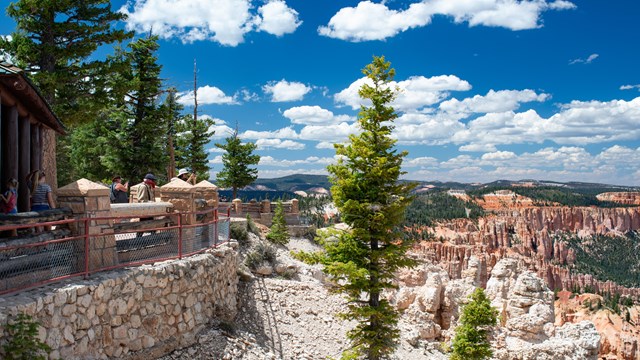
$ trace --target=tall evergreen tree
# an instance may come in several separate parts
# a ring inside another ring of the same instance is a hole
[[[242,144],[241,140],[238,136],[237,126],[232,135],[226,138],[224,144],[216,143],[215,146],[226,152],[222,155],[223,169],[217,173],[217,182],[220,187],[232,187],[233,191],[233,198],[237,198],[237,189],[248,185],[257,179],[257,169],[250,166],[259,164],[260,156],[252,153],[258,145],[252,143]]]
[[[163,104],[161,107],[160,111],[167,124],[167,153],[169,157],[169,163],[167,169],[167,178],[170,179],[176,176],[175,172],[176,166],[176,141],[177,129],[180,123],[185,121],[185,117],[180,113],[184,110],[184,106],[177,101],[178,100],[175,88],[171,88],[167,91],[167,95]]]
[[[415,261],[407,256],[406,252],[411,243],[403,239],[400,227],[405,209],[411,200],[410,192],[414,185],[400,182],[402,160],[408,152],[397,152],[394,148],[396,141],[390,137],[393,127],[391,123],[397,116],[393,107],[389,105],[395,98],[398,91],[390,86],[395,71],[383,57],[374,57],[372,62],[362,70],[369,81],[359,89],[359,97],[371,101],[371,106],[360,108],[358,123],[362,132],[358,135],[350,135],[348,144],[335,144],[336,152],[339,157],[337,164],[328,166],[334,200],[344,222],[351,226],[350,234],[343,234],[327,253],[323,261],[329,274],[340,281],[339,289],[348,296],[349,306],[345,318],[358,320],[358,325],[347,334],[356,352],[368,359],[380,359],[390,355],[400,334],[397,328],[397,311],[380,295],[383,290],[393,288],[394,275],[398,269],[414,265]],[[366,294],[367,300],[363,301],[362,294]]]
[[[76,123],[81,123],[93,118],[103,105],[99,99],[104,93],[99,83],[105,73],[104,62],[91,58],[96,49],[104,45],[122,41],[130,38],[133,34],[113,27],[115,22],[124,20],[126,15],[112,11],[110,1],[100,0],[68,1],[32,0],[19,0],[9,4],[6,13],[16,21],[16,30],[11,35],[11,40],[0,38],[0,47],[14,58],[19,66],[32,73],[32,77],[45,98],[72,132]],[[43,134],[44,160],[45,169],[56,170],[56,138],[53,132],[46,130]],[[69,173],[71,168],[57,172],[62,175]],[[57,185],[56,179],[49,179],[53,186]],[[67,150],[59,152],[62,157],[67,154]],[[62,165],[67,164],[69,159],[62,159]]]
[[[214,125],[214,121],[208,117],[201,117],[195,118],[190,115],[182,116],[180,121],[176,125],[177,132],[176,151],[176,157],[177,167],[182,168],[190,168],[192,172],[196,173],[198,179],[203,180],[209,180],[209,175],[208,154],[205,147],[209,142],[214,133],[211,127]]]

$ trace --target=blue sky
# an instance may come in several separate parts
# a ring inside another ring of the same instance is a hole
[[[402,92],[394,104],[399,114],[394,133],[400,149],[410,152],[404,163],[407,179],[473,182],[487,182],[499,179],[527,179],[598,182],[640,186],[640,50],[638,46],[640,3],[634,0],[589,1],[537,0],[312,1],[308,0],[135,0],[111,2],[113,7],[130,14],[126,26],[142,35],[151,29],[162,38],[159,58],[167,83],[181,90],[188,111],[192,111],[193,61],[197,60],[200,114],[216,119],[214,142],[221,142],[237,124],[242,138],[256,143],[262,159],[258,167],[261,179],[297,173],[326,174],[325,165],[336,161],[332,143],[345,141],[349,133],[357,132],[356,121],[359,104],[357,89],[363,81],[360,71],[375,55],[384,55],[396,70],[396,81]],[[210,157],[213,176],[221,168],[220,155],[212,143]],[[14,29],[10,19],[2,18],[0,34],[7,34]]]

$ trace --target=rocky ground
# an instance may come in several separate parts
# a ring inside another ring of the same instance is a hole
[[[278,262],[285,265],[295,266],[298,271],[290,280],[278,275],[267,276],[255,275],[250,281],[241,281],[239,285],[239,311],[234,323],[213,323],[210,327],[200,334],[195,345],[175,351],[160,359],[164,360],[185,359],[225,359],[244,360],[289,359],[302,360],[338,358],[348,345],[345,334],[355,323],[337,319],[336,314],[344,310],[345,303],[339,295],[330,293],[327,285],[322,282],[323,277],[319,267],[309,266],[290,257],[290,250],[299,250],[312,251],[318,247],[313,242],[302,238],[293,238],[287,246],[278,249]],[[436,343],[413,347],[407,340],[403,340],[394,357],[396,359],[444,359],[448,358],[434,348],[440,345]],[[241,255],[246,254],[246,246],[240,250]],[[259,241],[254,236],[252,242]]]
[[[260,275],[241,270],[238,299],[239,311],[233,323],[214,323],[199,335],[195,345],[175,351],[160,359],[223,359],[246,360],[281,359],[303,360],[320,359],[337,359],[348,346],[345,333],[355,324],[335,317],[345,309],[345,301],[339,295],[331,293],[320,268],[302,263],[290,257],[290,250],[314,251],[318,246],[304,238],[293,238],[288,245],[277,249],[277,266],[258,269],[265,274],[274,271],[272,275]],[[527,270],[519,260],[505,258],[495,265],[486,286],[487,294],[501,314],[501,324],[493,333],[494,357],[500,360],[587,360],[596,360],[601,338],[592,323],[585,321],[560,327],[554,326],[554,295],[536,274]],[[460,279],[451,279],[443,268],[425,259],[417,269],[398,272],[399,290],[384,295],[402,312],[398,325],[401,331],[401,339],[392,360],[439,360],[449,358],[442,350],[444,339],[450,339],[457,320],[460,305],[480,282],[482,276],[480,260],[472,256],[469,266]],[[244,258],[260,240],[253,234],[250,241],[239,248],[240,259]]]

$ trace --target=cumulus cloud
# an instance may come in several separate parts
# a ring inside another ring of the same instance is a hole
[[[402,164],[409,172],[407,178],[411,179],[422,180],[426,178],[444,181],[455,181],[468,182],[472,181],[487,182],[499,179],[518,180],[529,178],[541,180],[566,181],[574,181],[578,179],[587,179],[591,182],[597,182],[613,184],[640,184],[637,170],[637,165],[640,160],[640,148],[631,148],[618,145],[603,149],[599,154],[592,154],[582,147],[566,146],[557,148],[551,147],[546,147],[533,152],[526,152],[519,154],[509,151],[499,151],[482,154],[478,157],[467,155],[461,155],[415,170],[415,166],[406,162]]]
[[[402,81],[389,83],[389,86],[393,88],[397,87],[401,91],[392,105],[399,111],[407,111],[420,109],[424,107],[438,103],[448,97],[450,91],[466,91],[471,89],[471,85],[466,81],[461,79],[454,75],[442,75],[429,78],[421,76],[414,76]],[[345,105],[350,107],[355,110],[360,108],[361,105],[369,106],[370,102],[364,102],[358,94],[358,90],[365,84],[372,85],[372,81],[366,77],[362,77],[352,83],[346,88],[334,95],[334,101],[339,105]]]
[[[571,60],[569,62],[570,65],[582,63],[585,64],[589,64],[599,57],[599,56],[600,55],[595,53],[590,55],[585,59],[579,58]]]
[[[276,0],[275,1],[271,1],[259,8],[259,15],[256,20],[256,24],[259,30],[266,32],[273,35],[280,36],[294,32],[302,23],[298,18],[298,12],[293,9],[288,7],[284,1]]]
[[[271,139],[258,139],[255,144],[257,145],[257,150],[278,149],[297,150],[301,150],[305,148],[305,146],[303,143],[297,142],[291,140]]]
[[[265,166],[286,167],[299,166],[303,165],[316,164],[325,165],[335,163],[335,158],[327,157],[318,157],[314,156],[308,157],[304,159],[293,160],[283,159],[276,159],[270,156],[262,156],[260,160],[259,165]]]
[[[197,89],[198,103],[199,105],[218,104],[238,104],[235,98],[236,97],[228,96],[219,88],[207,85]],[[193,90],[188,92],[182,92],[177,94],[178,98],[178,103],[185,105],[194,105],[194,94]]]
[[[283,116],[291,120],[291,122],[295,124],[314,125],[320,125],[333,124],[348,121],[353,121],[354,119],[347,115],[336,115],[332,112],[319,106],[301,106],[288,109],[283,112]]]
[[[341,9],[331,18],[326,26],[320,26],[317,31],[320,35],[354,42],[376,40],[383,40],[413,28],[422,27],[430,24],[434,15],[441,15],[451,17],[456,24],[466,22],[471,26],[480,26],[503,27],[514,31],[541,27],[540,17],[542,12],[550,10],[564,10],[576,8],[574,4],[568,1],[524,0],[520,1],[506,0],[489,0],[477,1],[455,0],[424,0],[410,4],[408,8],[399,10],[391,9],[384,2],[379,4],[368,1],[362,1],[355,7],[345,7]]]
[[[305,95],[313,89],[300,82],[289,82],[283,79],[277,82],[271,82],[263,87],[264,92],[271,95],[271,102],[279,102],[298,101],[303,99]]]
[[[308,125],[300,130],[299,138],[304,140],[332,142],[342,142],[346,140],[350,134],[358,134],[359,129],[356,123],[352,123],[342,122],[343,123],[328,125]]]
[[[543,118],[534,110],[518,113],[511,111],[500,113],[490,113],[479,117],[469,122],[465,129],[454,134],[451,139],[455,144],[488,144],[492,145],[526,143],[541,143],[547,139],[561,145],[572,144],[578,145],[600,143],[616,141],[628,141],[640,139],[640,129],[637,125],[640,121],[640,96],[630,101],[620,100],[613,100],[608,102],[594,101],[574,101],[561,107],[560,111],[548,118]]]
[[[228,46],[236,46],[244,41],[245,34],[255,30],[263,31],[278,36],[293,32],[300,24],[295,10],[288,7],[284,1],[279,0],[271,1],[258,8],[256,14],[251,0],[134,0],[118,10],[127,15],[127,29],[142,33],[147,33],[151,31],[163,38],[177,38],[186,43],[198,41],[213,41]]]
[[[439,105],[439,109],[446,112],[467,114],[470,113],[495,113],[513,111],[519,108],[521,103],[530,102],[543,102],[551,97],[547,94],[538,94],[534,91],[529,89],[523,90],[502,90],[498,91],[490,90],[485,96],[477,95],[470,98],[463,99],[462,101],[455,99],[446,100]]]
[[[258,131],[250,130],[246,131],[239,135],[242,139],[274,139],[272,138],[281,139],[298,139],[299,135],[291,127],[287,127],[272,131]]]

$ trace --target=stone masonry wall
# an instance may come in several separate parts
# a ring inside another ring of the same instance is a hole
[[[32,316],[42,325],[39,330],[39,338],[53,348],[50,359],[106,359],[113,358],[146,359],[157,357],[178,347],[188,345],[195,341],[195,335],[214,318],[229,321],[236,317],[237,273],[236,251],[227,245],[189,258],[94,275],[88,280],[76,280],[72,283],[60,283],[30,290],[19,294],[0,296],[0,345],[5,342],[7,334],[4,326],[12,315],[23,312]]]

